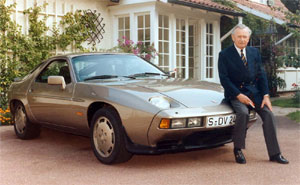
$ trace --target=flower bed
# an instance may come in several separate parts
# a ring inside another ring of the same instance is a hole
[[[11,114],[9,109],[4,109],[0,108],[0,125],[8,125],[12,124]]]

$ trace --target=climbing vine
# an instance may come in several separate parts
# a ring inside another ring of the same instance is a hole
[[[24,15],[28,17],[29,27],[26,31],[27,34],[23,34],[21,30],[21,26],[15,23],[11,18],[11,13],[15,11],[16,3],[8,6],[5,5],[6,0],[0,0],[0,108],[7,108],[7,93],[10,85],[16,77],[22,77],[34,68],[34,67],[47,58],[55,54],[56,50],[66,51],[71,46],[75,48],[79,51],[86,51],[88,50],[81,45],[89,38],[89,36],[96,28],[94,22],[96,14],[85,14],[83,10],[78,10],[74,13],[68,13],[64,16],[59,24],[63,28],[61,32],[58,26],[50,27],[46,25],[47,16],[40,20],[39,16],[43,6],[34,6],[24,11]],[[95,45],[93,45],[91,50],[95,50]],[[42,5],[47,7],[47,4]]]

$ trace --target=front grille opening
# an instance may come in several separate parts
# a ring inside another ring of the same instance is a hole
[[[212,145],[216,143],[220,143],[232,139],[232,135],[233,127],[227,127],[229,128],[216,129],[207,131],[203,131],[192,134],[184,138],[183,142],[185,146],[197,146]]]
[[[159,150],[170,149],[177,149],[179,145],[179,141],[177,140],[162,140],[164,141],[160,141],[157,143],[157,147]]]

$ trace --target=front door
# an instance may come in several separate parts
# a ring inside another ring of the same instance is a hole
[[[66,126],[71,125],[72,121],[72,117],[75,117],[74,111],[72,111],[72,97],[74,86],[74,81],[72,81],[70,74],[70,69],[67,61],[63,59],[55,59],[48,64],[36,78],[32,83],[28,93],[28,99],[31,110],[37,121],[43,123],[49,123],[61,126]],[[47,82],[48,76],[63,76],[65,80],[66,84],[66,88],[63,90],[61,85],[49,85]]]

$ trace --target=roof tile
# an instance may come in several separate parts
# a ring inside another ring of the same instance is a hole
[[[231,0],[237,3],[247,7],[261,12],[266,14],[270,15],[279,19],[285,20],[285,16],[284,13],[278,10],[274,10],[274,8],[282,8],[284,12],[285,11],[289,11],[288,10],[280,0],[274,0],[274,6],[271,7],[265,4],[257,3],[250,0]]]

